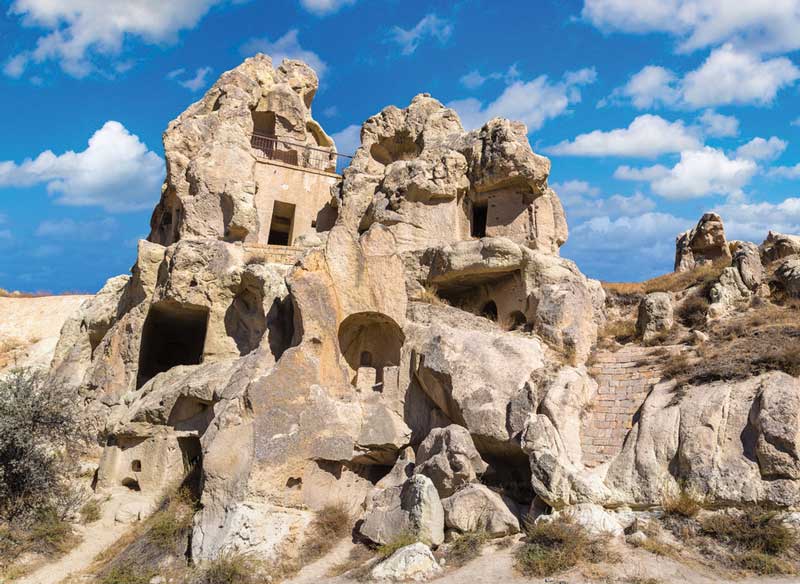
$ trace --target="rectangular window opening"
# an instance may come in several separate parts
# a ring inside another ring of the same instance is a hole
[[[292,233],[295,211],[295,205],[279,201],[274,201],[273,210],[268,239],[268,244],[287,246],[291,245],[292,239]]]
[[[486,236],[486,232],[488,209],[488,204],[485,203],[481,204],[477,204],[473,203],[472,207],[471,228],[471,236],[474,237],[481,238]]]

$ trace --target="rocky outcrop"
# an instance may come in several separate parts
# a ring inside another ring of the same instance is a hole
[[[379,582],[393,582],[426,581],[435,577],[443,571],[429,547],[423,543],[418,542],[414,544],[400,548],[385,560],[373,568],[370,574],[373,580]]]
[[[546,253],[556,254],[567,238],[566,220],[559,198],[547,185],[550,161],[532,152],[527,140],[527,130],[523,124],[497,119],[492,120],[479,130],[466,133],[455,112],[426,94],[416,96],[407,108],[388,107],[365,122],[361,132],[361,145],[344,176],[339,196],[344,224],[353,229],[365,230],[374,223],[386,225],[395,236],[400,253],[448,244],[475,236],[504,236]]]
[[[800,297],[800,256],[795,257],[788,257],[780,263],[775,271],[775,276],[782,289],[791,296],[796,297]]]
[[[487,487],[479,484],[471,484],[447,498],[442,500],[446,527],[462,533],[482,531],[493,537],[501,537],[519,532],[520,526],[519,521],[511,509],[514,503],[504,498]]]
[[[448,497],[463,486],[476,481],[479,475],[486,471],[487,465],[481,458],[473,443],[471,436],[465,428],[457,425],[451,425],[445,428],[433,429],[425,440],[419,445],[415,473],[423,474],[431,479],[442,497]]]
[[[644,342],[648,342],[659,334],[670,330],[674,324],[672,300],[670,294],[663,292],[657,292],[646,295],[639,304],[636,327],[637,333],[643,340]]]
[[[675,271],[680,272],[691,270],[699,266],[722,262],[726,263],[731,261],[731,252],[727,242],[721,217],[715,213],[705,213],[694,228],[679,235],[676,240]]]
[[[763,259],[767,264],[783,258],[796,255],[800,255],[800,236],[794,235],[781,234],[770,230],[764,242],[760,245],[760,251]]]

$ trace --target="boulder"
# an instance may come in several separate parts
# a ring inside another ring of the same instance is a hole
[[[764,242],[760,245],[760,251],[764,262],[767,264],[789,256],[800,255],[800,236],[777,233],[778,232],[769,231],[768,235]]]
[[[670,294],[665,292],[655,292],[649,294],[643,298],[638,307],[638,316],[636,326],[637,334],[641,336],[644,341],[647,342],[660,333],[665,332],[670,330],[674,324],[672,300]]]
[[[418,448],[415,472],[431,478],[441,498],[448,497],[464,485],[475,482],[478,476],[487,470],[487,465],[481,458],[473,443],[471,436],[465,428],[454,424],[443,428],[434,428]]]
[[[439,575],[442,569],[428,546],[419,542],[401,548],[395,552],[372,569],[371,574],[372,580],[380,582],[385,581],[395,582],[414,581],[419,582],[431,579]]]
[[[796,257],[788,257],[781,262],[775,271],[775,277],[785,292],[790,295],[796,297],[800,297],[800,256]]]
[[[623,535],[624,529],[618,520],[601,506],[594,504],[587,503],[567,507],[551,514],[539,516],[536,521],[545,523],[560,520],[566,520],[582,527],[589,533],[593,535],[608,535],[614,537],[619,537]]]
[[[482,484],[470,484],[455,493],[442,501],[445,519],[445,526],[450,529],[456,529],[462,533],[483,530],[493,537],[500,537],[520,532],[519,520],[511,510],[513,503]]]
[[[368,503],[368,509],[360,529],[362,535],[379,544],[390,544],[402,536],[412,535],[420,540],[435,546],[444,542],[444,514],[440,498],[431,480],[423,475],[415,475],[400,485],[387,488],[375,494]]]
[[[725,235],[723,223],[721,217],[715,213],[705,213],[695,227],[681,234],[676,238],[675,271],[679,272],[690,271],[696,267],[719,262],[729,263],[732,256]]]
[[[711,303],[708,310],[708,315],[712,318],[719,318],[742,306],[749,301],[752,296],[752,292],[744,282],[737,267],[732,266],[724,269],[720,275],[719,279],[711,288],[709,292]]]
[[[742,281],[747,288],[752,291],[756,291],[762,283],[764,276],[764,270],[761,261],[761,257],[758,246],[750,242],[740,242],[736,247],[733,256],[732,262],[738,271]]]

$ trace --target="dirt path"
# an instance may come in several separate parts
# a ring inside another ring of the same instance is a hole
[[[57,584],[89,568],[96,557],[120,539],[126,531],[134,527],[130,524],[117,522],[115,518],[121,507],[134,503],[140,503],[142,497],[125,493],[116,493],[104,505],[101,519],[93,523],[83,526],[79,526],[76,530],[82,539],[80,544],[65,555],[54,562],[41,566],[25,577],[14,581],[14,584]]]

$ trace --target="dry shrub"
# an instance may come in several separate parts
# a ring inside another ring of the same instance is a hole
[[[662,503],[662,507],[666,516],[677,516],[687,518],[692,518],[696,516],[698,512],[704,508],[705,502],[702,497],[682,487],[677,494],[665,497]]]
[[[196,510],[196,504],[187,488],[179,490],[176,494],[170,496],[161,504],[161,509],[148,520],[148,529],[145,535],[148,541],[163,551],[174,551],[177,545],[182,545],[191,530],[193,516]]]
[[[584,528],[567,520],[560,519],[549,522],[528,523],[525,528],[527,537],[525,542],[515,553],[515,567],[524,575],[530,577],[548,577],[568,570],[580,564],[595,564],[619,561],[619,555],[609,550],[609,541],[607,537],[592,536]]]
[[[479,556],[489,537],[485,530],[479,530],[464,533],[448,546],[445,555],[448,565],[459,567],[464,565]]]
[[[791,560],[796,559],[798,548],[798,539],[795,533],[780,521],[776,512],[757,507],[753,507],[738,513],[724,514],[716,514],[704,519],[700,524],[702,534],[712,538],[727,547],[731,554],[731,561],[740,568],[762,574],[786,574],[795,573],[796,569]]]
[[[95,499],[91,499],[83,505],[80,511],[81,519],[83,523],[92,523],[98,521],[101,517],[101,504]]]
[[[417,301],[430,304],[436,306],[447,306],[449,302],[439,297],[436,288],[427,285],[418,295],[415,299]]]
[[[348,512],[342,505],[328,505],[318,512],[309,527],[298,558],[306,565],[322,557],[332,550],[338,542],[351,533],[351,518]]]
[[[121,564],[113,567],[98,579],[99,584],[148,584],[151,579],[156,575],[156,570],[152,568],[144,568],[137,563],[132,562]]]
[[[697,328],[705,324],[707,311],[708,313],[709,303],[706,297],[701,295],[694,295],[687,298],[678,308],[676,312],[679,320],[684,326],[691,328]]]
[[[267,581],[272,581],[273,574],[264,563],[246,554],[231,554],[222,555],[214,560],[204,563],[191,580],[191,584],[260,584]],[[266,580],[269,572],[270,579]]]
[[[419,538],[415,535],[410,533],[403,533],[398,535],[395,539],[388,543],[382,545],[377,548],[377,552],[380,558],[384,559],[390,556],[400,549],[418,542]]]
[[[635,321],[628,319],[618,319],[620,320],[608,321],[601,330],[598,336],[601,341],[615,341],[621,344],[627,343],[633,340],[636,336],[636,325]],[[606,345],[609,343],[601,343]]]

